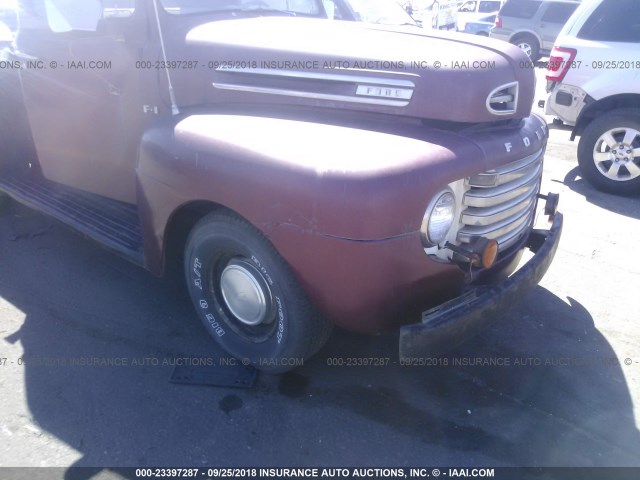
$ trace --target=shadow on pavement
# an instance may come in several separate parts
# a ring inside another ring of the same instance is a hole
[[[27,406],[37,426],[82,455],[74,466],[88,467],[123,466],[382,466],[447,465],[459,466],[616,466],[639,465],[640,440],[622,359],[618,359],[587,310],[570,298],[568,303],[540,287],[515,310],[488,331],[429,366],[402,366],[397,363],[397,336],[365,337],[337,331],[324,349],[303,367],[282,376],[261,375],[254,390],[183,386],[167,382],[174,367],[163,362],[179,356],[220,358],[221,352],[210,342],[182,292],[38,215],[13,206],[0,217],[0,250],[3,260],[0,296],[26,314],[23,324],[3,336],[5,343],[20,344],[29,363],[23,367]],[[70,358],[127,359],[128,366],[69,366]],[[346,366],[345,361],[361,358],[389,359],[384,366]],[[144,359],[157,359],[157,366]]]
[[[580,173],[580,168],[577,166],[569,171],[561,183],[582,196],[589,202],[597,206],[615,213],[635,219],[640,219],[640,194],[635,196],[619,196],[598,191],[583,178]]]

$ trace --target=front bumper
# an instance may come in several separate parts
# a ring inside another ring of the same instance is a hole
[[[526,246],[535,254],[528,262],[507,279],[497,284],[477,286],[460,296],[423,313],[421,323],[403,326],[400,330],[399,353],[401,359],[416,358],[442,354],[481,332],[493,323],[538,284],[548,269],[555,255],[561,235],[563,222],[562,214],[555,212],[552,225],[549,230],[532,229]]]

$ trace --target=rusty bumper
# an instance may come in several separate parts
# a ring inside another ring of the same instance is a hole
[[[556,213],[553,217],[553,223],[549,230],[532,229],[526,246],[535,254],[530,260],[512,275],[500,283],[475,287],[458,297],[423,313],[421,323],[404,326],[400,329],[399,350],[399,358],[415,358],[442,354],[481,332],[493,323],[538,284],[548,269],[554,257],[561,236],[563,221],[562,214]]]

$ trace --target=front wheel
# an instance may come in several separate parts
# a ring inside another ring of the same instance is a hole
[[[265,237],[248,223],[232,214],[215,212],[200,220],[190,233],[185,251],[185,270],[188,289],[195,307],[207,330],[226,352],[261,370],[273,373],[285,371],[300,365],[322,347],[330,334],[331,328],[311,304],[285,261]]]
[[[620,109],[601,116],[594,120],[585,128],[578,145],[578,160],[583,177],[599,190],[616,194],[628,195],[640,193],[640,110],[634,109]]]

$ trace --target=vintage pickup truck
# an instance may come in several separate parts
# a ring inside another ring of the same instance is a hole
[[[531,113],[535,82],[532,70],[518,68],[526,59],[516,46],[462,35],[326,20],[331,1],[228,0],[213,2],[186,0],[113,1],[83,0],[25,0],[20,3],[20,27],[14,43],[0,58],[0,190],[14,199],[53,216],[160,276],[179,263],[195,308],[208,332],[225,351],[269,371],[287,370],[291,358],[309,358],[326,342],[333,324],[365,334],[400,329],[400,358],[421,357],[440,353],[485,328],[541,279],[555,254],[563,226],[556,195],[539,193],[547,131],[544,120]],[[533,229],[534,219],[543,211],[553,221],[549,228]],[[536,254],[515,270],[526,247]]]

